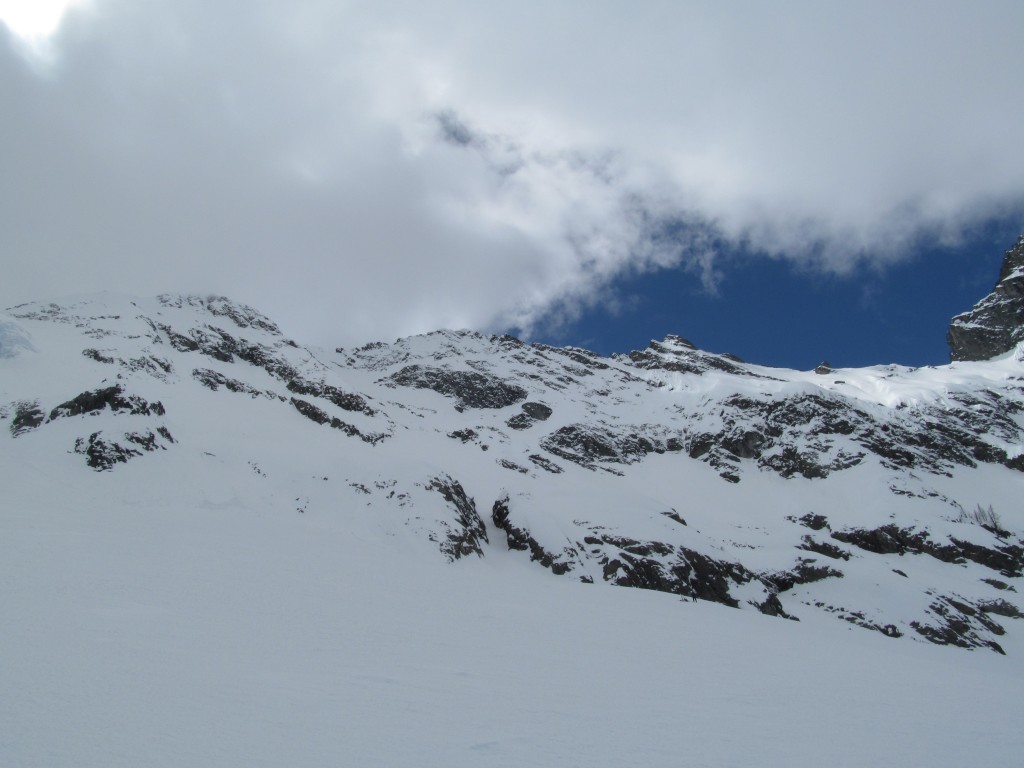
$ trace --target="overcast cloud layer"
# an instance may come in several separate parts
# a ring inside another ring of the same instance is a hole
[[[717,242],[745,242],[756,250],[842,272],[859,262],[898,259],[918,237],[946,240],[988,216],[1020,209],[1024,201],[1024,151],[1020,137],[1024,99],[1024,3],[1012,2],[704,3],[649,2],[375,3],[304,0],[95,0],[70,12],[44,57],[29,55],[0,25],[0,260],[0,305],[107,288],[141,294],[169,291],[221,292],[258,306],[301,340],[346,344],[446,327],[537,330],[596,300],[615,301],[615,276],[669,266],[687,269],[714,285]]]

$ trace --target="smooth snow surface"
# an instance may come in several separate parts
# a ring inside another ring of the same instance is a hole
[[[0,534],[6,556],[0,562],[4,620],[0,643],[0,751],[5,766],[216,766],[425,765],[438,766],[603,765],[715,766],[1018,765],[1024,741],[1019,723],[1020,647],[1007,657],[901,642],[821,619],[808,626],[651,592],[596,588],[533,571],[510,573],[501,558],[446,565],[393,541],[373,540],[341,510],[334,516],[276,514],[225,500],[203,504],[160,503],[157,492],[125,498],[74,496],[81,488],[40,477],[35,493],[8,496]],[[160,491],[174,494],[169,477]]]

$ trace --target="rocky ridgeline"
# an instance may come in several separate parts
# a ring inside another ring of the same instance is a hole
[[[976,304],[973,309],[953,318],[947,335],[952,361],[971,361],[986,360],[1009,351],[1024,340],[1024,235],[1013,248],[1006,252],[997,283],[991,293]]]
[[[243,413],[248,431],[272,415],[291,449],[300,455],[313,436],[329,442],[348,481],[336,495],[337,507],[366,504],[399,520],[452,562],[486,557],[500,547],[561,577],[664,592],[789,619],[814,610],[889,636],[998,651],[1009,622],[1021,618],[1017,585],[1024,571],[1022,530],[975,506],[958,488],[1024,482],[1024,366],[1013,360],[925,371],[894,366],[840,371],[824,364],[813,372],[772,370],[701,349],[675,335],[628,354],[604,358],[586,350],[525,343],[515,338],[450,330],[328,353],[300,346],[260,312],[222,297],[162,296],[144,305],[126,299],[17,306],[0,323],[0,358],[29,361],[38,353],[31,329],[52,326],[70,333],[65,377],[41,379],[38,391],[6,383],[0,415],[15,446],[52,434],[61,454],[79,455],[90,469],[107,474],[132,461],[160,461],[201,442],[209,409]],[[995,292],[953,323],[949,337],[955,360],[978,360],[1006,351],[1021,340],[1024,239],[1007,256]],[[818,488],[845,488],[848,476],[883,489],[883,521],[864,526],[854,498],[825,510]],[[785,484],[788,508],[812,511],[782,515],[734,493],[755,485]],[[902,612],[875,605],[869,587],[884,580]],[[918,560],[941,568],[944,576],[935,583],[906,564]],[[239,443],[236,450],[263,480],[267,472]],[[712,534],[693,524],[693,514],[716,526]],[[762,541],[742,532],[751,527],[771,533]],[[712,482],[693,497],[687,482]],[[299,512],[310,511],[299,488]]]

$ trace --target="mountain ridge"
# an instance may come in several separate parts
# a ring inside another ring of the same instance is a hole
[[[464,331],[444,331],[331,352],[298,344],[259,311],[222,297],[172,296],[136,300],[110,295],[12,307],[0,338],[7,368],[0,404],[9,466],[26,461],[21,449],[82,484],[91,475],[167,471],[186,477],[204,477],[196,492],[218,498],[223,485],[248,498],[251,486],[277,477],[270,501],[251,501],[259,508],[323,516],[368,507],[381,534],[405,537],[451,561],[493,557],[497,547],[562,578],[648,589],[796,620],[819,612],[885,635],[1002,652],[1001,639],[1023,613],[1014,585],[1024,569],[1024,539],[1015,501],[1024,464],[1024,355],[1018,347],[993,360],[919,369],[891,366],[806,372],[768,368],[705,352],[677,335],[614,357]],[[868,586],[885,579],[887,595]]]
[[[947,335],[952,360],[984,360],[1009,351],[1024,340],[1024,234],[1014,246],[1005,253],[997,281],[992,291],[970,310],[957,315],[952,319]]]

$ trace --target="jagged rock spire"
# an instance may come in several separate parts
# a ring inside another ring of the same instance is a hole
[[[1024,234],[1013,248],[1006,252],[997,283],[991,293],[976,304],[973,309],[953,318],[947,336],[952,361],[985,360],[1008,351],[1024,340]]]

